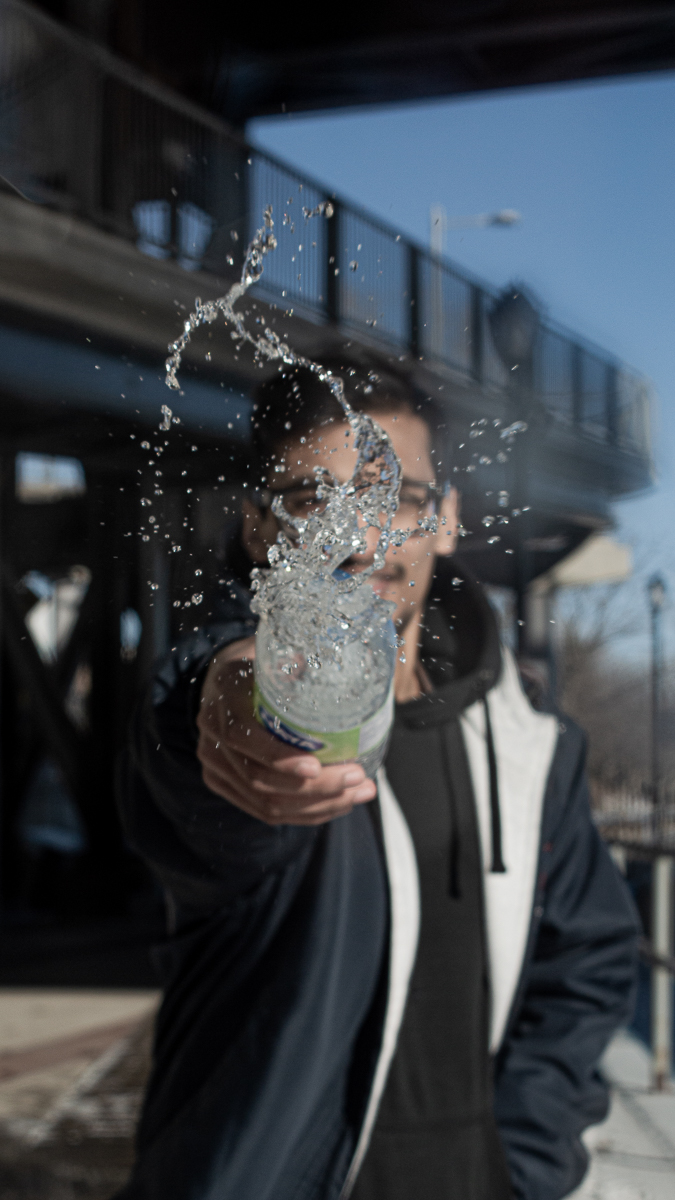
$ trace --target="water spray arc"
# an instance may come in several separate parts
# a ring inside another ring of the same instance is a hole
[[[194,312],[185,320],[183,334],[169,346],[165,380],[170,388],[179,389],[177,373],[194,330],[223,316],[233,339],[250,345],[258,362],[277,362],[281,370],[303,368],[315,374],[327,386],[342,409],[358,456],[352,477],[343,483],[332,480],[323,467],[314,468],[320,509],[301,519],[287,513],[280,495],[273,501],[273,511],[283,526],[268,554],[270,570],[253,572],[253,610],[261,617],[256,640],[256,709],[259,720],[281,739],[314,753],[324,762],[357,758],[372,774],[382,760],[393,712],[392,684],[397,642],[391,619],[393,606],[364,586],[371,574],[383,567],[388,546],[402,544],[413,531],[392,528],[401,482],[401,466],[387,433],[366,413],[356,413],[347,400],[342,379],[314,361],[299,355],[268,326],[254,336],[245,324],[245,312],[234,308],[263,273],[265,256],[277,247],[272,211],[268,205],[262,225],[248,247],[240,279],[223,297],[203,304],[197,299]],[[377,528],[378,536],[372,564],[354,576],[339,568],[349,556],[366,551],[368,528]],[[303,211],[305,219],[332,216],[332,207],[327,202]],[[435,528],[435,517],[424,520],[425,529]]]

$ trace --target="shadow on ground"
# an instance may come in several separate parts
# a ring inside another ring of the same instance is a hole
[[[148,1016],[126,1037],[117,1041],[82,1071],[61,1094],[57,1094],[42,1115],[7,1117],[0,1124],[0,1197],[4,1200],[108,1200],[127,1180],[133,1160],[133,1137],[150,1065],[152,1016]]]

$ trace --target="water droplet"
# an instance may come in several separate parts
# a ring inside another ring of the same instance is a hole
[[[528,428],[527,422],[521,421],[516,421],[502,430],[499,435],[501,439],[507,439],[511,440],[517,434],[526,432]]]

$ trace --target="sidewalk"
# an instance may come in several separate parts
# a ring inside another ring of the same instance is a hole
[[[675,1095],[650,1092],[649,1053],[641,1042],[624,1032],[615,1038],[605,1057],[603,1068],[612,1085],[612,1107],[606,1121],[588,1131],[585,1140],[592,1154],[590,1171],[584,1183],[568,1200],[675,1200]]]
[[[4,1200],[106,1200],[124,1183],[132,1162],[132,1140],[148,1069],[152,1020],[159,994],[149,990],[20,989],[0,988],[0,1197]],[[649,1056],[641,1042],[622,1033],[612,1042],[603,1066],[613,1086],[612,1108],[606,1122],[590,1130],[586,1138],[592,1157],[588,1178],[569,1200],[675,1200],[675,1095],[649,1092]]]
[[[0,1195],[3,1200],[106,1200],[125,1181],[133,1158],[132,1140],[149,1065],[151,1025],[158,998],[156,991],[143,990],[1,989],[0,994]]]

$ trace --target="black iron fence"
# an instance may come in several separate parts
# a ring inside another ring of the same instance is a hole
[[[660,967],[675,976],[675,956],[669,955],[662,955],[655,952],[651,943],[646,938],[641,938],[639,942],[639,951],[642,961],[648,965],[654,967]]]
[[[152,82],[105,50],[62,29],[56,22],[18,0],[0,0],[0,172],[6,183],[34,202],[71,212],[134,241],[143,252],[156,258],[174,258],[188,272],[204,269],[226,276],[237,269],[243,248],[268,204],[272,204],[281,246],[265,267],[264,292],[287,307],[301,310],[320,322],[339,322],[359,336],[384,342],[425,360],[443,374],[497,393],[505,391],[509,376],[492,343],[488,315],[495,296],[491,289],[409,241],[394,229],[340,199],[267,154],[246,145],[224,122]],[[550,324],[543,324],[536,349],[535,386],[553,420],[584,438],[615,446],[648,460],[650,396],[646,381],[622,363]],[[330,198],[335,212],[330,220],[306,221],[302,212]]]
[[[637,853],[642,857],[648,858],[663,854],[675,856],[675,787],[672,783],[663,787],[659,805],[655,806],[649,794],[629,791],[607,794],[596,800],[593,814],[595,822],[605,840]]]

